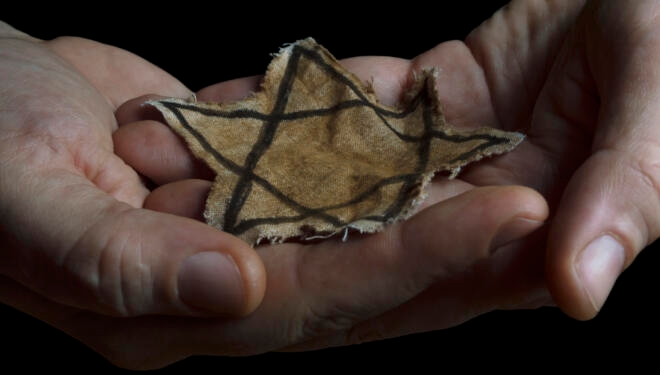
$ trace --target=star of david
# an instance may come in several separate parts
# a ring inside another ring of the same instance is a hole
[[[217,174],[206,204],[205,217],[209,224],[236,235],[254,245],[262,239],[279,241],[292,237],[311,237],[332,235],[351,227],[367,233],[380,230],[385,224],[410,217],[424,197],[423,188],[437,170],[449,170],[454,176],[462,166],[486,156],[508,152],[524,139],[522,135],[488,128],[460,132],[447,125],[440,109],[435,88],[435,76],[428,71],[412,89],[412,93],[399,109],[379,104],[372,90],[347,71],[322,47],[312,39],[305,39],[283,49],[270,64],[261,91],[235,103],[201,103],[172,99],[150,102],[162,112],[169,125],[186,140],[192,152],[207,163]]]

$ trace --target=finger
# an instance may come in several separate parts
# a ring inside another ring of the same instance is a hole
[[[473,318],[495,310],[530,309],[553,305],[552,299],[545,285],[543,270],[545,263],[543,248],[548,233],[542,228],[520,240],[516,240],[500,248],[491,256],[477,263],[465,272],[440,280],[409,301],[376,317],[359,323],[349,329],[328,336],[320,337],[286,348],[287,351],[313,350],[327,347],[359,344],[417,333],[434,331],[454,327]]]
[[[187,97],[191,95],[191,91],[166,72],[138,56],[130,52],[94,41],[75,37],[61,37],[45,43],[45,45],[71,64],[88,79],[99,92],[103,94],[112,107],[116,108],[129,99],[150,93],[165,93],[179,97]],[[122,84],[117,84],[119,79]]]
[[[155,189],[145,198],[143,207],[149,209],[203,221],[203,213],[207,197],[212,187],[212,182],[207,180],[191,179],[187,179],[163,185]],[[437,203],[458,195],[474,188],[473,186],[459,180],[451,180],[444,178],[434,182],[427,187],[427,197],[419,206],[420,211]]]
[[[382,314],[358,323],[348,329],[309,340],[301,344],[288,347],[286,351],[312,350],[327,347],[349,345],[385,339],[414,333],[438,330],[455,326],[475,317],[494,310],[530,308],[552,305],[552,301],[545,285],[543,270],[544,262],[543,242],[548,237],[541,220],[548,215],[547,207],[542,198],[536,193],[528,190],[524,192],[509,192],[515,194],[523,193],[516,198],[516,204],[528,205],[531,210],[508,223],[490,242],[490,256],[474,263],[463,271],[438,278],[434,283],[413,298]],[[475,229],[478,233],[484,228]],[[528,215],[535,210],[536,214]]]
[[[341,332],[349,330],[356,324],[379,315],[404,303],[436,283],[454,278],[487,257],[493,249],[530,233],[540,226],[547,216],[547,205],[539,194],[529,189],[516,187],[474,189],[429,207],[410,219],[381,233],[365,236],[351,237],[345,243],[334,238],[309,247],[290,243],[271,247],[262,247],[260,251],[268,270],[268,291],[259,309],[246,319],[214,327],[222,332],[217,342],[196,340],[203,347],[210,348],[218,345],[226,350],[236,350],[226,347],[227,340],[245,340],[250,343],[252,337],[259,337],[260,345],[240,349],[236,354],[246,354],[282,348],[296,343],[314,341],[316,337]],[[503,274],[514,267],[500,267]],[[455,290],[445,301],[451,297],[460,298]],[[409,323],[406,327],[410,329],[420,327]],[[462,309],[472,312],[471,308],[461,304]],[[538,272],[532,272],[539,280]],[[438,305],[429,311],[437,311]],[[431,320],[431,313],[425,316]],[[397,318],[403,320],[403,313]]]
[[[183,180],[176,182],[164,185],[156,189],[150,194],[146,198],[144,202],[144,208],[162,212],[170,213],[175,215],[192,218],[200,221],[204,221],[202,213],[203,213],[206,199],[211,189],[211,182],[204,180]]]
[[[122,126],[126,124],[148,120],[158,121],[162,121],[163,117],[157,109],[150,105],[144,104],[148,101],[153,100],[158,100],[166,98],[165,96],[153,94],[149,94],[143,95],[128,100],[120,105],[115,112],[115,117],[119,126]]]
[[[253,76],[249,77],[241,78],[215,84],[202,89],[196,93],[197,99],[200,101],[213,102],[230,102],[242,99],[252,92],[259,91],[260,87],[261,76]]]
[[[157,100],[164,97],[150,94],[129,100],[121,105],[117,110],[115,115],[120,126],[113,134],[115,153],[134,169],[157,185],[190,178],[211,179],[216,175],[203,163],[192,156],[183,140],[165,125],[161,113],[151,105],[144,105],[147,100]]]
[[[377,95],[379,102],[385,105],[394,106],[401,102],[402,94],[408,89],[411,84],[411,64],[410,60],[392,57],[380,56],[364,56],[345,59],[341,60],[340,64],[364,82],[369,84]]]
[[[460,324],[481,315],[495,310],[535,308],[552,305],[552,300],[545,284],[543,271],[544,265],[544,254],[538,240],[545,240],[546,236],[543,230],[539,230],[522,239],[513,241],[506,246],[500,248],[490,257],[476,264],[465,273],[441,280],[408,302],[380,316],[361,323],[341,334],[327,339],[341,345],[354,344],[417,333],[446,329]]]
[[[113,141],[116,154],[136,171],[156,184],[161,185],[175,181],[192,178],[212,180],[215,174],[205,165],[200,161],[192,156],[183,140],[164,124],[160,122],[151,120],[145,120],[122,125],[113,134]]]
[[[261,253],[268,266],[268,283],[270,292],[278,295],[278,300],[307,301],[301,306],[292,305],[293,311],[289,324],[293,324],[292,332],[307,336],[289,340],[289,344],[346,330],[358,323],[381,314],[409,300],[439,281],[467,271],[472,265],[488,256],[491,249],[529,233],[541,225],[547,214],[547,207],[542,197],[528,189],[512,187],[475,189],[427,208],[410,219],[379,234],[353,238],[344,243],[336,241],[326,241],[301,254],[295,272],[285,267],[271,267],[277,260],[284,263],[282,253]],[[268,295],[261,308],[267,309],[272,302]],[[285,285],[294,273],[293,285]]]
[[[0,271],[45,296],[60,303],[106,314],[124,316],[151,314],[198,314],[220,313],[232,315],[246,314],[256,308],[264,293],[264,271],[261,259],[248,245],[234,237],[193,220],[143,209],[136,209],[117,201],[89,184],[85,178],[72,176],[44,178],[34,173],[27,179],[14,179],[16,186],[33,193],[30,199],[21,199],[29,194],[12,194],[5,189],[4,193],[15,197],[6,213],[2,237],[14,240],[1,251]]]
[[[227,102],[239,100],[244,98],[252,92],[259,91],[261,76],[251,76],[227,81],[215,84],[202,89],[195,94],[194,100],[210,102]],[[143,104],[148,101],[167,98],[168,97],[156,94],[144,94],[137,97],[129,99],[118,107],[115,114],[119,125],[146,120],[162,120],[162,116],[159,111],[152,106]],[[193,98],[191,93],[181,95],[181,91],[171,91],[179,94],[178,98],[187,99]]]
[[[561,92],[556,88],[586,81],[591,74],[593,82],[585,85],[599,101],[598,113],[589,117],[598,119],[597,123],[580,123],[582,132],[593,132],[592,153],[574,174],[565,190],[551,230],[548,248],[548,283],[557,304],[568,314],[579,319],[588,319],[596,315],[604,303],[617,278],[643,248],[660,236],[660,173],[657,167],[660,157],[660,132],[657,126],[660,116],[660,68],[652,62],[660,55],[660,42],[646,35],[655,35],[659,31],[650,17],[658,14],[653,2],[636,2],[634,6],[615,3],[613,7],[593,4],[583,18],[583,27],[590,30],[575,48],[577,50],[558,66],[550,78],[559,84],[547,90],[546,99],[560,105],[559,110],[569,114],[568,118],[585,118],[573,116],[575,104],[585,101],[566,101],[566,92]],[[591,46],[585,54],[579,55],[581,45]]]
[[[211,178],[214,174],[188,153],[184,142],[172,132],[166,131],[164,127],[158,127],[155,121],[163,122],[162,117],[152,106],[144,105],[146,101],[162,98],[156,95],[145,95],[126,102],[117,109],[116,115],[120,128],[113,134],[117,154],[140,173],[159,185],[186,178]],[[404,87],[408,82],[408,69],[410,65],[407,60],[381,57],[366,57],[344,60],[344,64],[360,76],[371,82],[373,87],[379,94],[381,101],[391,104],[397,103]],[[239,100],[259,89],[260,76],[253,76],[219,83],[200,90],[196,97],[198,101],[223,102]]]

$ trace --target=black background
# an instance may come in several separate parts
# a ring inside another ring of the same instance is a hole
[[[35,8],[30,11],[12,11],[1,16],[11,25],[36,37],[47,39],[62,35],[82,36],[130,50],[165,69],[193,90],[228,79],[263,73],[273,54],[285,43],[312,36],[339,58],[361,55],[386,55],[410,58],[445,40],[460,39],[499,8],[506,1],[471,1],[455,2],[437,1],[431,5],[393,3],[394,7],[381,5],[358,10],[346,4],[313,2],[301,7],[283,5],[265,8],[254,4],[232,4],[232,9],[195,3],[167,6],[163,4],[139,11],[133,8],[112,9],[106,4],[87,9],[59,4],[51,9]],[[357,365],[374,370],[388,369],[401,364],[413,371],[422,371],[442,372],[460,365],[461,372],[485,368],[538,371],[554,365],[569,369],[573,367],[572,360],[587,367],[620,363],[629,365],[643,363],[654,365],[660,331],[657,315],[660,310],[656,306],[658,278],[654,269],[659,263],[658,253],[652,245],[640,255],[637,260],[620,278],[602,312],[592,321],[578,322],[566,317],[556,309],[548,308],[533,311],[493,312],[454,328],[361,345],[302,353],[272,353],[244,358],[192,357],[158,371],[163,373],[196,370],[219,372],[261,369],[314,373],[331,367],[353,369]],[[75,340],[47,325],[7,306],[0,305],[1,346],[0,359],[3,366],[18,365],[23,371],[47,365],[51,371],[77,369],[108,369],[118,373],[123,371],[113,367],[104,359]],[[33,14],[48,16],[37,21]]]

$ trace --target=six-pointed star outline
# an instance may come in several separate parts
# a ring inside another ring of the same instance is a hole
[[[391,108],[378,103],[372,90],[343,68],[326,50],[311,39],[305,39],[282,50],[272,62],[264,79],[263,90],[240,102],[223,104],[190,102],[174,99],[150,102],[162,112],[166,120],[187,142],[192,151],[218,173],[207,202],[205,217],[210,224],[253,243],[265,238],[275,241],[297,236],[309,237],[331,235],[350,227],[369,232],[381,229],[384,224],[409,217],[423,198],[423,187],[437,170],[451,170],[454,174],[463,166],[484,156],[511,151],[524,137],[520,134],[485,128],[469,131],[451,129],[444,121],[435,90],[436,77],[427,71],[414,86],[401,108]]]

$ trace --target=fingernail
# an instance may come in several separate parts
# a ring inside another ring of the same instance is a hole
[[[211,311],[217,313],[224,313],[237,314],[245,308],[245,293],[243,281],[238,268],[231,256],[214,252],[203,252],[191,256],[183,261],[180,267],[178,277],[178,287],[180,298],[188,305],[197,308]]]
[[[625,258],[625,251],[623,246],[615,239],[609,235],[604,235],[593,240],[578,256],[576,266],[579,278],[587,292],[591,303],[596,311],[600,310],[609,294],[616,280],[623,269]]]
[[[490,251],[495,252],[500,247],[518,239],[519,239],[532,231],[542,226],[543,222],[526,218],[519,217],[515,217],[501,227],[491,242]]]

